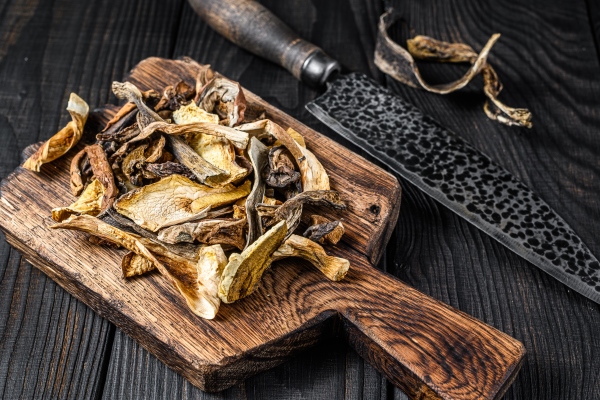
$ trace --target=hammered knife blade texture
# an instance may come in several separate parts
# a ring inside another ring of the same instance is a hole
[[[417,109],[364,75],[354,73],[339,78],[330,83],[326,93],[306,106],[310,112],[341,135],[387,165],[393,170],[450,209],[488,234],[513,251],[576,291],[600,304],[600,263],[568,224],[540,198],[510,173],[466,142]]]

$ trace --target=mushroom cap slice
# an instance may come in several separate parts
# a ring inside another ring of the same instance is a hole
[[[87,214],[95,216],[99,214],[101,210],[102,202],[105,192],[104,186],[95,178],[85,189],[76,202],[66,207],[56,208],[52,209],[52,217],[55,221],[60,222],[68,218],[74,214]]]
[[[195,216],[202,213],[209,206],[215,208],[219,206],[229,204],[248,195],[250,191],[250,181],[246,181],[243,185],[236,187],[230,184],[220,188],[213,188],[193,182],[184,176],[173,174],[157,182],[127,193],[119,198],[114,204],[114,208],[121,214],[129,218],[142,227],[154,232],[162,228]]]
[[[236,253],[231,254],[228,264],[224,269],[218,293],[221,300],[226,303],[231,303],[245,297],[254,292],[258,285],[265,270],[271,265],[273,252],[278,249],[283,242],[287,232],[287,225],[284,219],[260,237],[240,254]]]

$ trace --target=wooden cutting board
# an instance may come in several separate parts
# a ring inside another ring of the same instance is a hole
[[[246,90],[247,101],[252,105],[264,107],[267,116],[285,128],[291,126],[305,136],[308,148],[313,151],[329,173],[332,189],[338,190],[349,206],[345,212],[325,212],[330,218],[343,218],[347,232],[342,242],[327,252],[351,260],[351,269],[343,282],[331,282],[305,262],[293,258],[277,262],[265,275],[259,290],[244,300],[222,307],[214,320],[204,320],[191,313],[177,291],[156,272],[129,280],[121,279],[120,260],[125,251],[91,245],[82,232],[51,229],[50,209],[75,201],[69,190],[69,167],[72,156],[86,143],[92,142],[94,135],[115,112],[115,106],[97,110],[90,116],[82,142],[65,157],[42,167],[40,174],[19,167],[2,182],[0,197],[0,226],[10,243],[28,260],[76,297],[123,330],[163,362],[203,390],[220,391],[252,375],[282,363],[286,358],[329,337],[345,338],[358,352],[412,398],[477,399],[495,399],[500,397],[512,382],[522,363],[525,352],[521,343],[501,332],[410,287],[391,276],[374,268],[388,240],[399,214],[401,190],[397,180],[385,171],[271,106]],[[183,80],[193,85],[199,64],[189,59],[173,60],[149,58],[137,65],[126,78],[142,89],[162,89]],[[34,152],[40,144],[27,148],[25,157]]]

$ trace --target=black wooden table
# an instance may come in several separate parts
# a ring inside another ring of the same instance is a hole
[[[508,105],[529,107],[535,116],[533,130],[504,127],[485,118],[480,82],[446,98],[399,85],[380,73],[372,63],[377,20],[384,7],[378,0],[264,0],[265,4],[305,38],[321,46],[350,69],[365,72],[403,96],[481,149],[529,185],[570,223],[596,255],[600,255],[600,4],[594,0],[551,1],[409,0],[392,2],[407,21],[393,32],[396,39],[423,34],[450,41],[462,41],[480,49],[494,32],[503,34],[489,57],[506,87],[501,97]],[[6,177],[19,163],[22,148],[49,137],[69,120],[64,110],[70,93],[74,90],[93,107],[117,102],[110,90],[110,82],[121,79],[137,62],[149,56],[175,57],[187,55],[213,67],[298,119],[343,143],[349,145],[314,119],[302,106],[317,95],[282,69],[235,47],[202,23],[184,0],[107,0],[92,2],[69,0],[1,0],[0,5],[0,177]],[[220,394],[204,394],[169,369],[108,322],[99,317],[26,262],[2,239],[0,243],[0,397],[4,399],[62,398],[151,399],[174,398],[229,399],[401,399],[405,397],[344,343],[331,342]],[[523,342],[529,355],[506,399],[600,399],[600,306],[571,291],[400,179],[405,189],[399,222],[380,267],[420,290],[486,322]],[[425,76],[436,83],[460,76],[464,69],[445,65],[424,65]]]

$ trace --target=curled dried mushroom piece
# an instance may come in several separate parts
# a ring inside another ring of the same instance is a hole
[[[322,246],[304,237],[297,235],[291,235],[274,253],[272,259],[275,261],[289,257],[298,257],[307,260],[316,267],[329,279],[333,281],[340,281],[345,277],[350,265],[348,260],[341,258],[327,255]]]
[[[311,226],[304,232],[303,236],[315,242],[323,244],[327,241],[329,243],[334,245],[338,243],[345,232],[345,230],[341,221],[330,221],[324,217],[317,215],[311,215]]]
[[[493,34],[479,54],[475,52],[471,46],[460,43],[450,43],[441,41],[425,36],[417,36],[407,41],[408,51],[396,43],[388,36],[387,31],[401,16],[392,9],[388,9],[380,18],[375,57],[375,63],[380,70],[404,84],[439,94],[448,94],[465,87],[475,76],[482,73],[484,81],[484,93],[487,98],[484,107],[484,111],[489,118],[504,124],[532,128],[532,116],[528,109],[508,107],[497,99],[502,87],[495,71],[487,61],[490,50],[499,38],[499,34]],[[438,85],[430,85],[422,78],[414,60],[414,58],[431,61],[457,63],[470,63],[471,67],[463,76],[454,82]]]
[[[243,122],[246,105],[246,100],[241,87],[238,83],[222,77],[215,77],[202,88],[199,92],[198,102],[200,107],[208,112],[217,114],[221,118],[224,125],[231,127],[238,125]]]
[[[52,217],[55,221],[60,222],[68,218],[72,215],[86,214],[95,216],[100,213],[102,206],[102,202],[105,192],[105,188],[98,180],[94,179],[86,188],[76,202],[66,207],[56,208],[52,210]]]
[[[287,230],[287,226],[285,221],[281,221],[244,250],[241,254],[234,253],[229,257],[229,261],[224,270],[218,292],[220,299],[225,303],[231,303],[247,296],[256,290],[259,282],[267,268],[271,265],[273,253],[277,250],[284,241]]]
[[[66,153],[79,142],[83,133],[84,126],[87,120],[89,112],[89,107],[87,103],[74,93],[71,93],[67,107],[67,110],[71,116],[72,120],[67,125],[48,140],[31,156],[24,162],[23,167],[36,172],[40,172],[41,165],[52,161],[60,157]]]

